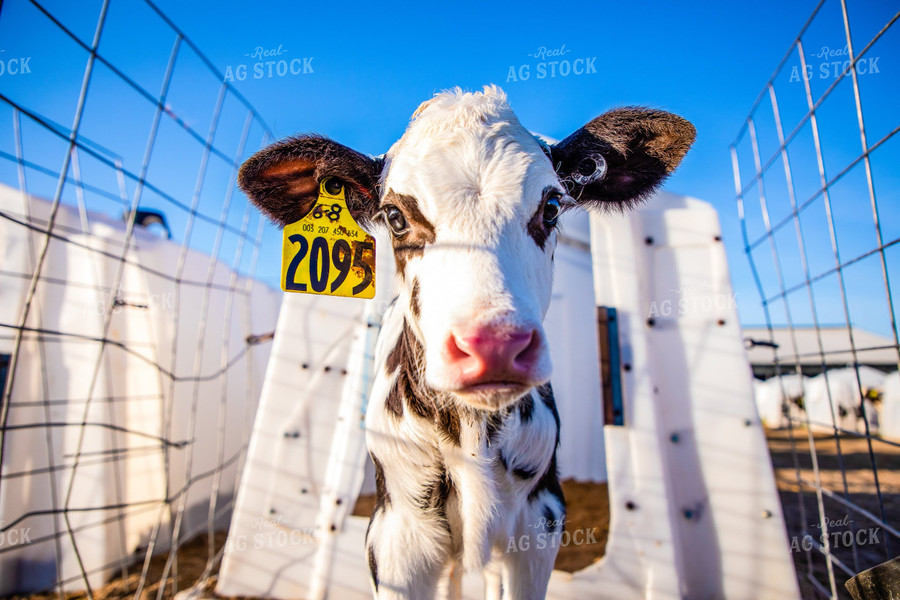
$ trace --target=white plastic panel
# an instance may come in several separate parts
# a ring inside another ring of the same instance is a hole
[[[606,428],[610,474],[611,531],[605,559],[570,577],[554,582],[554,595],[560,598],[609,597],[620,599],[664,598],[793,599],[799,596],[765,439],[754,404],[750,371],[743,348],[716,213],[707,203],[661,193],[630,217],[595,217],[592,226],[598,304],[619,309],[623,360],[632,366],[624,376],[626,426]],[[652,473],[657,487],[652,491],[640,488],[646,473]],[[666,548],[670,558],[647,559]],[[645,526],[633,528],[634,519],[644,519]]]
[[[69,581],[62,589],[73,592],[85,589],[72,537],[93,588],[106,583],[112,570],[129,563],[139,548],[146,547],[157,524],[156,551],[166,551],[169,541],[167,531],[174,517],[165,501],[169,492],[172,512],[183,506],[181,539],[206,528],[211,494],[218,492],[217,508],[227,517],[243,442],[247,441],[268,355],[269,344],[246,347],[245,337],[272,331],[281,295],[257,282],[249,298],[234,294],[230,308],[225,289],[210,289],[208,327],[199,339],[204,286],[184,284],[177,299],[173,281],[150,272],[171,273],[181,248],[177,245],[136,228],[118,289],[113,289],[126,225],[99,214],[79,215],[77,208],[62,204],[53,231],[70,241],[52,238],[27,327],[52,331],[40,339],[27,332],[19,355],[8,425],[27,425],[6,433],[0,520],[5,526],[26,513],[48,512],[25,517],[20,526],[28,529],[31,543],[0,552],[0,594],[52,587],[56,580]],[[5,219],[0,221],[0,246],[5,252],[0,284],[0,322],[17,324],[49,213],[50,203],[0,186],[0,212],[36,226],[36,231]],[[183,280],[204,283],[211,263],[214,285],[246,287],[248,281],[206,254],[187,251]],[[115,296],[127,303],[114,309],[102,358],[98,361],[104,314]],[[0,354],[14,351],[14,329],[0,329]],[[64,505],[71,485],[69,522],[74,532],[70,538],[63,518],[52,513]],[[181,379],[199,374],[204,380],[171,382],[170,373]],[[227,372],[219,375],[224,358],[234,360]],[[162,440],[175,443],[168,448],[168,472]],[[190,493],[178,495],[190,481]],[[60,539],[58,558],[54,538]],[[77,455],[80,466],[71,469]],[[187,453],[193,454],[189,471]]]

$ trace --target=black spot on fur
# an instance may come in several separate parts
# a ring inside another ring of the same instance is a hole
[[[486,432],[489,444],[493,443],[505,424],[505,417],[509,414],[507,410],[501,411],[493,411],[488,413],[486,421]]]
[[[401,389],[400,375],[395,380],[385,400],[385,407],[388,412],[398,418],[402,418],[403,414],[403,393]]]
[[[375,590],[377,592],[379,584],[377,564],[375,556],[373,547],[370,545],[368,548],[368,564],[370,571]]]
[[[434,409],[431,403],[431,398],[427,397],[422,397],[414,391],[408,373],[404,370],[399,375],[396,383],[402,391],[403,397],[407,406],[413,414],[422,419],[433,421],[435,414]]]
[[[551,385],[549,382],[536,388],[537,391],[540,398],[545,405],[552,410],[555,410],[555,401]]]
[[[461,421],[458,407],[451,405],[439,407],[437,413],[437,424],[438,430],[445,440],[452,442],[456,446],[461,446]]]
[[[453,489],[453,483],[449,474],[441,464],[440,470],[434,478],[424,486],[422,493],[416,501],[417,506],[424,511],[433,511],[439,518],[443,526],[449,531],[449,523],[447,519],[447,502]]]
[[[403,335],[401,332],[401,335],[398,339],[394,347],[388,355],[385,364],[386,373],[389,375],[394,373],[404,362],[404,342]]]
[[[373,512],[373,517],[380,509],[391,506],[391,499],[386,487],[384,471],[382,464],[374,455],[370,453],[374,465],[376,489],[376,506]]]
[[[555,450],[547,469],[532,489],[528,496],[528,500],[532,501],[540,494],[545,491],[556,497],[559,501],[561,506],[565,506],[565,501],[563,491],[558,478],[556,451]]]
[[[401,330],[394,347],[388,355],[385,364],[387,374],[392,374],[399,369],[405,370],[409,375],[415,373],[415,365],[417,358],[417,354],[424,354],[424,351],[415,335],[410,328],[406,320],[404,319]]]
[[[563,491],[559,481],[557,465],[557,449],[559,445],[560,421],[559,414],[557,410],[551,386],[549,382],[537,388],[538,394],[541,400],[550,410],[554,418],[556,426],[556,443],[551,460],[545,472],[537,482],[528,496],[529,501],[534,500],[542,491],[547,491],[557,498],[562,506],[566,506]]]
[[[402,417],[404,405],[408,407],[411,413],[423,419],[434,420],[433,398],[425,391],[414,386],[414,379],[417,375],[416,364],[419,358],[425,352],[405,320],[399,337],[394,347],[388,355],[385,365],[388,374],[397,373],[396,378],[388,394],[385,404],[387,411],[398,417]]]
[[[389,374],[396,373],[396,377],[387,397],[385,405],[388,412],[400,418],[407,413],[434,424],[438,432],[448,441],[459,446],[461,435],[461,418],[460,413],[463,409],[459,407],[448,398],[424,384],[421,370],[424,366],[424,348],[405,319],[400,335],[394,347],[389,354],[386,361],[386,369]]]
[[[424,510],[444,507],[449,496],[452,486],[452,482],[450,477],[445,468],[441,467],[438,473],[433,480],[426,484],[422,495],[417,502],[418,506]]]
[[[537,388],[539,396],[542,401],[550,410],[556,424],[557,430],[556,442],[558,447],[559,441],[560,417],[556,405],[551,385],[549,382]]]
[[[411,292],[410,303],[411,314],[417,319],[420,317],[421,311],[420,303],[419,302],[420,286],[418,278],[414,278]]]
[[[530,422],[533,413],[534,405],[533,395],[529,394],[520,400],[518,407],[520,418],[520,422],[524,424]]]

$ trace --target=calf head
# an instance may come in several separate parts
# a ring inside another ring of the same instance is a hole
[[[573,207],[628,209],[645,198],[676,168],[694,140],[695,130],[689,122],[670,113],[640,108],[616,109],[599,116],[556,145],[543,145],[518,122],[500,88],[489,86],[481,93],[445,92],[419,106],[404,134],[381,160],[370,158],[323,137],[304,136],[287,139],[256,153],[241,169],[239,183],[254,203],[280,226],[300,219],[315,205],[319,183],[326,178],[340,179],[348,192],[348,208],[364,228],[382,223],[390,232],[407,324],[423,354],[417,366],[426,386],[477,408],[500,409],[551,378],[551,362],[542,321],[550,303],[553,256],[557,241],[557,224],[560,213]]]

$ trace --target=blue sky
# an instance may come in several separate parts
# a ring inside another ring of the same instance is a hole
[[[659,107],[685,116],[697,126],[698,140],[667,188],[711,202],[719,211],[741,318],[744,323],[762,323],[763,317],[741,239],[729,149],[755,99],[816,5],[812,2],[698,3],[648,2],[523,2],[512,5],[466,2],[430,4],[263,2],[156,0],[159,7],[259,111],[278,137],[314,130],[369,154],[381,154],[400,135],[416,106],[437,91],[455,86],[476,90],[491,82],[503,86],[522,123],[533,130],[559,139],[610,107],[632,103]],[[18,104],[70,127],[87,54],[25,0],[4,0],[0,14],[0,61],[28,57],[29,74],[0,74],[0,92]],[[169,27],[140,0],[112,0],[99,51],[153,95],[158,92],[174,37]],[[138,171],[154,108],[102,67],[96,68],[81,133],[121,156],[126,166]],[[875,65],[859,77],[870,145],[897,125],[895,100],[900,94],[900,27],[894,27],[869,51]],[[200,145],[169,119],[164,120],[149,176],[169,193],[189,203],[201,154]],[[168,102],[177,115],[205,137],[216,98],[218,81],[189,49],[181,49]],[[833,207],[843,259],[875,248],[873,220],[862,167],[853,170],[834,191]],[[832,177],[861,151],[849,78],[822,107],[820,126],[826,171]],[[885,334],[890,329],[877,255],[847,272],[852,290],[851,319],[859,325]],[[839,1],[827,0],[805,39],[814,98],[835,80],[820,51],[845,47]],[[898,140],[892,139],[872,156],[885,241],[898,237]],[[100,0],[53,0],[42,6],[89,44],[100,8]],[[813,205],[802,219],[813,274],[835,266],[824,210]],[[856,43],[866,43],[897,9],[896,2],[850,1],[850,21]],[[817,189],[818,173],[808,131],[803,131],[791,153],[798,199],[805,200]],[[27,158],[59,170],[66,145],[29,122],[22,127]],[[791,77],[794,56],[776,86],[786,129],[790,130],[805,110],[804,85]],[[217,218],[231,171],[223,161],[212,161],[201,198],[200,209]],[[235,150],[245,114],[239,103],[228,97],[215,143],[227,153]],[[558,51],[570,61],[583,57],[588,73],[538,77],[535,52]],[[776,236],[788,285],[803,280],[792,223]],[[817,293],[822,323],[842,323],[844,318],[835,276],[824,278]],[[766,182],[774,222],[788,207],[780,163]],[[176,238],[183,234],[184,213],[148,191],[141,203],[167,212]],[[112,170],[85,157],[82,169],[101,187],[117,194]],[[276,281],[278,238],[270,236],[257,272],[267,280]],[[0,151],[13,153],[10,106],[0,101]],[[757,250],[768,295],[778,290],[767,244]],[[763,156],[771,155],[777,143],[771,119],[760,118],[759,133]],[[748,191],[747,207],[750,232],[762,232],[756,189]],[[200,223],[192,234],[191,245],[209,249],[215,228]],[[791,297],[795,321],[811,321],[806,292]],[[31,192],[51,196],[53,179],[36,173],[28,175]],[[15,165],[0,159],[0,182],[15,184]],[[98,195],[91,205],[112,215],[121,208]],[[252,128],[245,156],[258,147],[263,130]],[[221,256],[230,258],[237,236],[226,236]],[[900,280],[896,252],[890,248],[888,268]],[[237,229],[244,214],[235,206],[227,221]],[[753,166],[748,144],[740,145],[742,165]],[[283,60],[298,73],[277,74],[277,61]],[[783,322],[784,309],[775,306],[772,318]],[[520,81],[522,65],[529,65],[530,78]],[[264,62],[276,60],[271,77]]]

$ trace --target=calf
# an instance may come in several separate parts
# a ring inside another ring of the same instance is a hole
[[[548,537],[561,532],[566,507],[557,474],[556,451],[559,440],[559,419],[550,385],[551,364],[542,321],[550,301],[558,218],[563,211],[575,206],[629,208],[647,196],[675,169],[695,139],[692,124],[673,114],[640,108],[617,109],[601,115],[556,145],[543,145],[519,123],[500,88],[489,86],[482,93],[442,92],[419,107],[402,137],[383,158],[369,158],[321,136],[292,137],[259,152],[242,166],[239,183],[256,205],[281,225],[298,220],[313,208],[322,179],[337,178],[347,191],[349,210],[364,227],[382,224],[389,230],[399,281],[399,297],[385,315],[376,358],[378,369],[366,418],[368,448],[374,464],[378,499],[365,541],[375,598],[433,598],[438,590],[457,596],[462,570],[483,570],[494,598],[543,599],[558,547]],[[521,537],[534,536],[526,549]]]

